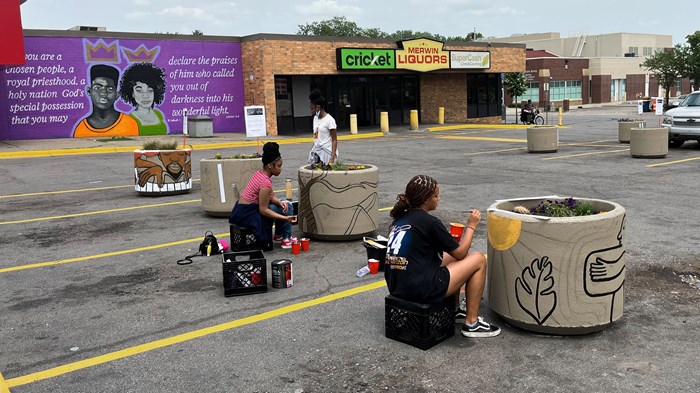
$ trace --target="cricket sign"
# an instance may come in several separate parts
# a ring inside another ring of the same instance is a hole
[[[395,69],[395,49],[361,48],[338,48],[336,51],[337,68],[345,70],[374,69],[374,70],[385,69]]]
[[[486,69],[490,68],[490,52],[468,51],[450,51],[450,68],[455,69]]]

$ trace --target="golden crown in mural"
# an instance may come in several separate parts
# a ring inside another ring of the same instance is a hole
[[[143,43],[136,50],[132,50],[128,48],[122,46],[121,48],[123,52],[127,58],[129,62],[133,63],[138,62],[154,62],[159,53],[160,47],[157,46],[150,49],[147,49]]]
[[[118,41],[115,41],[108,45],[101,39],[94,43],[84,39],[85,58],[87,62],[100,62],[119,63]]]

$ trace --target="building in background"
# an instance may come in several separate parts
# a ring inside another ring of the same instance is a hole
[[[663,92],[652,74],[641,66],[647,57],[658,51],[668,50],[673,47],[672,36],[630,33],[617,33],[594,35],[578,34],[562,38],[560,33],[549,32],[488,39],[493,43],[524,43],[528,49],[526,70],[529,76],[528,97],[544,106],[548,100],[544,84],[548,82],[550,102],[555,107],[562,105],[565,99],[570,100],[571,105],[607,103],[632,100],[642,97],[664,96]],[[671,86],[670,97],[689,92],[691,88],[689,79],[679,79],[675,86]]]

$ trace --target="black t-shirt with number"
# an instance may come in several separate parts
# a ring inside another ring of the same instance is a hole
[[[385,268],[385,278],[390,293],[395,296],[410,301],[425,301],[433,293],[434,277],[440,268],[443,252],[451,252],[459,246],[458,242],[452,237],[442,222],[422,209],[417,209],[408,212],[394,221],[391,226],[388,243],[387,258]]]

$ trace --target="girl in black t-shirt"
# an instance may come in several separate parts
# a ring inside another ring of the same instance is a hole
[[[429,303],[437,302],[448,296],[454,296],[458,299],[460,289],[466,286],[466,316],[462,331],[464,337],[490,337],[500,334],[499,328],[484,321],[478,314],[486,276],[486,259],[482,253],[469,251],[476,227],[481,222],[481,213],[475,209],[469,215],[462,239],[459,243],[453,238],[443,224],[428,212],[436,209],[439,201],[439,184],[432,178],[425,175],[419,175],[412,178],[407,185],[404,193],[398,195],[397,201],[390,214],[394,220],[389,235],[385,277],[390,293],[395,296],[410,301]]]

